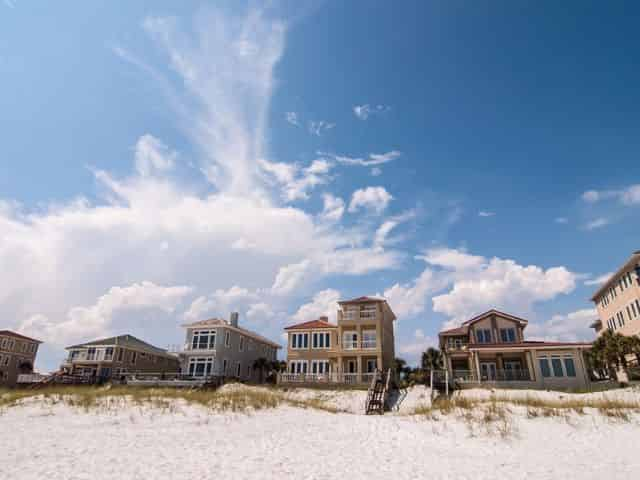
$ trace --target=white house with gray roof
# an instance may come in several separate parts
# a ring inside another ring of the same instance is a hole
[[[183,325],[186,329],[186,338],[184,346],[178,353],[181,363],[182,374],[192,377],[224,376],[237,378],[246,381],[259,381],[262,377],[261,372],[254,370],[254,362],[261,357],[270,362],[276,361],[280,345],[254,332],[238,326],[238,313],[234,312],[230,316],[229,321],[217,318],[199,321]]]

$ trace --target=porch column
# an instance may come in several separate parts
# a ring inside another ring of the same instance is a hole
[[[474,352],[475,361],[476,371],[476,378],[479,383],[481,380],[481,372],[480,367],[479,356],[478,352]]]
[[[504,370],[504,365],[503,356],[501,353],[497,353],[496,355],[497,365],[497,369],[500,370]]]
[[[378,370],[383,371],[382,356],[381,354],[378,354],[377,359],[377,365],[376,365]]]
[[[536,381],[535,370],[533,367],[532,355],[530,350],[526,350],[528,351],[525,351],[525,357],[531,381]]]
[[[363,373],[362,366],[362,357],[363,356],[359,355],[357,357],[357,382],[362,382],[363,379],[362,374]]]

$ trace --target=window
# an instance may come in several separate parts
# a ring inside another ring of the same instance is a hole
[[[247,365],[247,378],[251,378],[251,365]]]
[[[325,360],[312,360],[311,363],[311,373],[314,374],[325,374],[329,373],[329,362]]]
[[[489,329],[479,329],[477,330],[476,331],[476,335],[478,343],[491,343],[491,330]]]
[[[623,314],[620,310],[619,312],[617,312],[616,316],[618,320],[618,325],[619,327],[623,327],[625,323]]]
[[[563,375],[562,363],[560,358],[552,358],[551,360],[553,371],[553,373],[554,377],[562,377]]]
[[[226,347],[230,347],[231,344],[230,333],[231,332],[227,331],[225,333],[225,345]]]
[[[294,360],[289,362],[289,372],[293,374],[307,374],[308,362],[304,360]]]
[[[122,363],[124,354],[124,349],[120,348],[118,350],[118,354],[117,361]]]
[[[549,362],[547,358],[540,358],[539,361],[540,368],[542,373],[543,377],[547,378],[551,376],[551,374],[549,366]]]
[[[291,336],[291,349],[308,349],[308,341],[309,333],[292,333]],[[264,344],[262,347],[264,353]]]
[[[516,341],[515,330],[514,328],[502,328],[504,329],[500,329],[501,341],[504,343],[513,343]]]
[[[637,317],[638,313],[636,309],[636,307],[634,303],[631,303],[630,305],[633,312],[633,316],[636,317]]]
[[[114,351],[113,347],[107,347],[105,350],[104,359],[107,360],[112,360]]]
[[[249,351],[253,351],[255,348],[255,343],[253,339],[249,339],[248,344],[248,349]]]
[[[8,339],[4,337],[0,339],[0,348],[4,349],[6,348],[8,343]]]
[[[375,305],[364,305],[361,310],[360,313],[360,317],[369,319],[370,318],[375,318],[377,313],[377,306]]]
[[[566,357],[568,358],[564,358],[564,363],[566,374],[569,377],[576,377],[576,373],[575,366],[573,358],[572,358]]]
[[[73,361],[79,356],[80,352],[77,350],[72,350],[70,353],[69,361]]]
[[[137,361],[137,352],[133,351],[131,352],[130,363],[134,365],[135,365]]]
[[[4,355],[6,356],[0,357],[0,365],[3,366],[7,366],[11,363],[10,362],[11,357],[8,355]]]
[[[224,359],[223,362],[223,374],[227,375],[226,374],[227,372],[227,368],[228,364],[227,359]]]
[[[362,343],[362,348],[377,348],[377,334],[376,330],[364,330],[362,333],[363,340]]]
[[[632,316],[631,311],[629,306],[627,306],[626,309],[628,317],[629,320],[631,321],[633,317]]]
[[[192,349],[197,350],[211,350],[215,349],[216,331],[214,330],[201,330],[199,331],[194,331],[192,335]]]
[[[241,368],[241,362],[237,362],[236,369],[236,377],[240,378]]]
[[[95,360],[96,356],[96,349],[94,348],[89,348],[87,354],[87,360]]]
[[[240,335],[239,344],[239,350],[240,352],[244,351],[244,336]],[[238,375],[239,377],[239,372]]]
[[[343,332],[343,348],[348,350],[351,349],[356,349],[357,347],[358,341],[358,337],[357,332],[352,331],[350,332]]]
[[[312,348],[317,349],[330,348],[330,333],[326,332],[314,332],[312,335]]]
[[[189,363],[189,375],[197,377],[210,376],[212,373],[214,362],[213,357],[198,357],[196,358],[190,358]]]

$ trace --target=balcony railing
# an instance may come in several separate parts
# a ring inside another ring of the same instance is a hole
[[[342,345],[342,349],[345,350],[371,349],[377,349],[377,341],[373,340],[368,340],[357,342],[359,341],[353,341],[343,341]]]
[[[468,343],[460,343],[458,344],[447,344],[446,346],[446,350],[450,352],[463,351],[467,351],[468,349]]]
[[[478,380],[477,372],[466,370],[453,370],[452,380],[463,383],[466,382],[505,382],[532,381],[530,373],[527,369],[515,369],[511,370],[499,370],[488,372],[483,372]]]
[[[328,373],[324,374],[296,373],[280,373],[278,376],[278,383],[324,383],[347,384],[367,384],[371,383],[372,378],[377,374],[373,373]]]
[[[375,320],[377,317],[377,312],[373,311],[371,312],[364,311],[360,312],[342,312],[342,320],[347,321],[370,320]]]

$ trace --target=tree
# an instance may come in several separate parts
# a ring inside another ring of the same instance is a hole
[[[441,351],[433,347],[429,347],[426,351],[422,353],[421,360],[421,366],[424,371],[438,370],[443,368],[443,357]]]
[[[406,361],[403,359],[399,358],[395,358],[394,361],[394,367],[397,374],[399,375],[405,372],[406,372],[407,366]]]
[[[627,361],[626,356],[633,353],[637,356],[640,352],[640,342],[637,342],[635,337],[627,337],[611,331],[606,331],[594,342],[590,356],[590,360],[594,363],[596,368],[607,368],[610,372],[610,376],[615,376],[613,372],[621,367],[627,369]]]
[[[259,357],[261,358],[256,359],[253,364],[253,370],[258,370],[259,372],[260,383],[263,383],[264,373],[270,366],[270,362],[265,358],[263,357]]]

